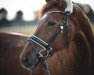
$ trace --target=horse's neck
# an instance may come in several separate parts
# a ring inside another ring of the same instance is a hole
[[[91,25],[90,22],[83,12],[76,6],[75,6],[74,10],[76,14],[75,14],[76,17],[78,21],[80,28],[81,26],[81,31],[83,32],[82,36],[83,34],[86,39],[87,40],[83,39],[86,41],[87,41],[85,45],[87,45],[86,48],[84,48],[84,49],[89,51],[91,60],[91,64],[94,69],[94,35],[92,29],[90,25]],[[80,16],[78,15],[77,14],[80,14]],[[91,50],[88,49],[89,47],[90,49]],[[80,35],[81,35],[81,34],[80,33]],[[89,44],[87,44],[87,43],[88,43]],[[82,45],[82,44],[81,43],[81,45]],[[88,48],[87,49],[87,47],[88,47]],[[85,52],[86,52],[86,51],[85,50]]]
[[[83,32],[79,31],[77,34],[76,36],[75,34],[75,40],[74,38],[75,46],[76,46],[79,57],[81,57],[80,60],[81,58],[83,62],[84,61],[86,63],[88,64],[86,65],[90,64],[91,58],[91,51],[89,43],[86,37]]]
[[[89,42],[91,50],[93,51],[94,49],[94,35],[92,29],[90,25],[91,25],[90,22],[84,13],[85,12],[82,12],[75,4],[74,10],[76,14],[75,15],[76,19],[77,18],[79,25],[87,39],[88,43]],[[79,17],[79,15],[80,15],[80,16]]]
[[[62,75],[62,74],[67,75],[79,75],[84,74],[82,75],[86,74],[87,75],[89,67],[90,67],[90,55],[89,48],[84,45],[85,44],[85,40],[84,42],[82,38],[81,40],[79,36],[77,40],[76,38],[76,40],[71,42],[69,49],[63,50],[60,51],[53,56],[52,59],[50,59],[48,63],[50,67],[49,67],[51,71],[57,75],[59,74]],[[80,73],[83,71],[85,73]],[[80,70],[79,71],[79,72],[76,71]]]

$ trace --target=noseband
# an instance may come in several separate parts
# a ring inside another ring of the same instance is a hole
[[[59,26],[58,26],[56,31],[54,35],[51,39],[49,43],[47,43],[38,37],[34,35],[31,36],[28,41],[29,41],[30,44],[31,42],[33,53],[38,57],[36,59],[38,60],[37,63],[36,67],[34,64],[35,68],[36,70],[36,68],[39,64],[40,63],[44,64],[43,65],[46,69],[48,73],[48,75],[52,75],[51,74],[49,70],[47,65],[46,60],[48,57],[52,57],[53,53],[53,51],[52,47],[51,47],[58,35],[58,34],[62,33],[62,31],[67,22],[68,14],[64,12],[60,11],[50,11],[48,12],[47,13],[47,14],[54,13],[60,13],[64,15],[64,16]],[[35,46],[34,46],[33,42],[42,47],[44,49],[39,52],[37,51]],[[41,53],[44,51],[47,53],[46,56],[45,56]],[[70,35],[68,34],[67,34],[68,36]]]

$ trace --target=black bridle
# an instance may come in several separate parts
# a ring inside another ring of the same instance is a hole
[[[51,74],[48,68],[48,63],[47,65],[46,60],[48,57],[52,57],[53,53],[52,47],[51,47],[58,35],[58,34],[62,33],[62,29],[63,29],[67,22],[68,14],[64,12],[60,11],[50,11],[48,12],[47,13],[47,14],[54,13],[59,13],[64,14],[64,16],[60,24],[57,28],[56,32],[52,38],[51,39],[49,43],[48,44],[44,41],[38,37],[34,35],[31,36],[28,41],[29,41],[30,44],[31,42],[33,53],[34,53],[36,57],[35,60],[37,61],[33,61],[33,70],[32,68],[33,71],[36,70],[36,69],[40,63],[45,67],[48,73],[48,75],[52,75]],[[39,53],[33,43],[35,43],[42,47],[43,49],[43,51],[42,49]],[[46,52],[46,56],[45,57],[42,53],[44,50]],[[69,32],[67,35],[68,39],[69,37]]]

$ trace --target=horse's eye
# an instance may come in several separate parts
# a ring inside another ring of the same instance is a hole
[[[54,26],[56,23],[53,21],[49,21],[48,24],[48,26]]]

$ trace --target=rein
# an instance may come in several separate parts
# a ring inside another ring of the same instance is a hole
[[[67,22],[68,14],[64,12],[60,11],[50,11],[48,12],[47,13],[47,14],[54,13],[59,13],[64,14],[64,16],[60,24],[57,28],[56,32],[52,38],[51,39],[49,43],[48,44],[44,41],[38,37],[34,35],[31,36],[28,41],[30,42],[28,43],[31,43],[32,48],[34,55],[35,53],[36,58],[35,59],[33,59],[37,61],[33,61],[33,67],[32,65],[33,69],[32,69],[34,72],[39,65],[40,64],[42,64],[45,69],[47,70],[48,74],[48,75],[52,75],[50,71],[49,70],[48,65],[46,61],[46,60],[48,57],[52,57],[53,55],[53,51],[52,47],[51,47],[58,35],[58,34],[62,33],[62,31]],[[34,45],[33,43],[35,43],[43,48],[43,50],[42,50],[38,52],[38,51]],[[42,52],[46,52],[46,56],[43,55]],[[67,33],[67,38],[69,38],[69,33]]]

